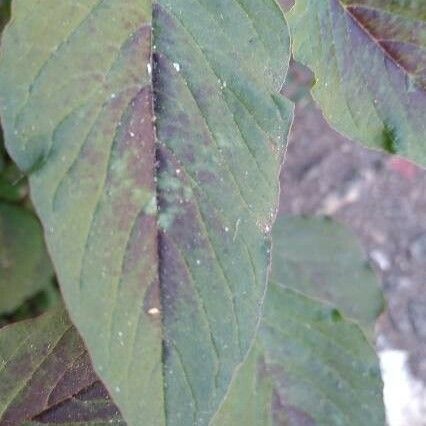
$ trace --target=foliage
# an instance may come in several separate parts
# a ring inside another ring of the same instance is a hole
[[[120,421],[120,416],[94,373],[83,342],[69,320],[63,306],[58,306],[39,318],[20,322],[4,327],[0,333],[0,416],[1,424],[19,425],[29,422],[36,424],[74,422],[101,422],[105,420]]]
[[[44,289],[48,287],[53,277],[50,261],[45,249],[42,231],[40,225],[34,216],[28,210],[0,201],[0,314],[10,314],[15,310],[27,299]]]
[[[298,425],[305,421],[318,423],[383,425],[384,418],[379,367],[373,350],[358,325],[344,317],[335,306],[304,295],[299,290],[306,288],[306,273],[301,269],[294,269],[293,274],[292,289],[278,282],[271,282],[266,296],[263,319],[254,345],[232,384],[226,400],[212,422],[214,426],[243,424],[247,425],[292,424]],[[0,357],[0,377],[2,401],[0,405],[0,422],[16,424],[26,421],[53,422],[77,422],[83,420],[89,424],[106,424],[123,422],[92,369],[82,341],[61,306],[39,318],[6,327],[0,332],[0,346],[7,349]],[[309,239],[312,252],[324,251],[323,219],[283,218],[274,229],[274,241],[282,241],[293,231],[292,242],[296,247],[304,244]],[[360,275],[365,274],[366,264],[339,262],[321,275],[323,294],[331,294],[343,277],[353,273]],[[340,244],[350,253],[358,253],[359,249],[352,236],[335,223],[328,221],[327,230],[340,238]],[[291,257],[276,249],[273,260],[282,266],[281,271],[289,270],[298,262],[306,259],[306,254],[296,250]],[[351,292],[353,299],[361,299],[365,290],[362,285],[355,285]],[[357,318],[363,323],[372,320],[370,311],[361,311]],[[287,283],[287,273],[274,275],[277,280]],[[24,349],[10,354],[10,350],[21,345]],[[343,311],[347,305],[346,299],[338,306]],[[378,302],[381,297],[372,298]]]
[[[147,1],[125,1],[83,2],[50,0],[36,14],[29,2],[14,2],[14,18],[3,40],[3,64],[0,80],[0,92],[5,101],[3,113],[7,146],[20,167],[30,173],[31,196],[46,230],[48,244],[70,315],[88,345],[95,367],[127,418],[136,424],[149,417],[151,424],[163,424],[166,415],[182,424],[203,423],[215,412],[227,389],[235,368],[243,361],[254,336],[265,289],[269,259],[270,231],[278,196],[278,176],[291,117],[291,103],[276,95],[288,65],[281,59],[288,54],[288,37],[283,18],[273,1],[266,2],[260,18],[276,29],[260,39],[252,27],[255,5],[247,1],[247,13],[236,4],[227,13],[236,26],[227,26],[216,12],[185,2],[159,2],[153,11]],[[155,44],[154,95],[149,70],[151,63],[151,13]],[[47,36],[36,29],[51,21],[62,23]],[[156,136],[152,122],[152,94],[155,98]],[[216,36],[206,39],[203,30],[208,25]],[[234,30],[246,44],[236,47]]]
[[[279,218],[273,230],[279,192],[278,178],[292,119],[292,103],[279,93],[286,75],[291,54],[289,31],[282,11],[274,0],[13,0],[11,20],[2,39],[0,66],[0,103],[7,153],[0,147],[0,310],[6,323],[47,310],[41,317],[11,324],[0,330],[0,424],[62,424],[237,425],[382,425],[384,418],[378,362],[370,345],[373,324],[383,305],[377,283],[352,235],[329,219]],[[425,160],[424,136],[426,12],[420,0],[361,0],[299,0],[287,15],[293,38],[293,55],[313,69],[317,80],[312,92],[335,128],[368,145],[400,153],[422,164]],[[65,304],[58,305],[52,271],[32,203],[40,220]],[[0,2],[0,25],[8,20],[10,2]]]
[[[341,225],[325,218],[284,217],[279,217],[274,226],[274,248],[270,279],[283,283],[288,287],[299,291],[306,295],[332,304],[339,307],[346,317],[358,322],[368,336],[373,336],[373,330],[376,319],[381,312],[384,304],[381,292],[374,273],[367,262],[355,236]]]
[[[353,139],[358,140],[370,147],[384,149],[392,153],[401,154],[422,165],[426,165],[426,147],[424,140],[426,129],[424,114],[426,107],[426,55],[426,3],[422,0],[323,0],[298,0],[289,17],[293,38],[295,58],[309,66],[315,73],[316,83],[312,91],[314,98],[319,102],[326,117],[335,128]]]

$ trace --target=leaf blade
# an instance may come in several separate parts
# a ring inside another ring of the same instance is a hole
[[[166,300],[185,300],[183,305],[166,304],[164,314],[166,355],[166,399],[177,401],[170,405],[169,419],[173,422],[196,423],[195,411],[213,412],[226,388],[226,377],[232,376],[233,368],[243,360],[252,340],[258,321],[252,310],[263,296],[267,270],[269,238],[264,228],[270,227],[278,187],[276,179],[283,152],[282,131],[277,128],[281,120],[276,106],[268,91],[277,86],[273,78],[261,84],[257,64],[252,53],[254,47],[248,37],[241,37],[240,55],[232,41],[236,27],[227,24],[224,16],[252,32],[252,20],[247,12],[256,7],[255,2],[228,3],[226,15],[222,14],[224,2],[177,1],[172,3],[160,2],[156,8],[154,32],[158,68],[154,78],[154,86],[159,88],[157,103],[157,131],[159,142],[159,184],[166,188],[159,196],[160,217],[168,210],[173,212],[174,198],[166,189],[178,185],[176,197],[183,199],[180,210],[175,215],[175,223],[160,232],[160,251],[167,260],[174,252],[177,259],[173,272],[164,267],[161,282],[167,282],[167,275],[172,276],[171,285],[163,289]],[[194,320],[205,325],[204,336],[197,336],[203,346],[188,345],[188,335],[196,332],[191,325]],[[205,373],[199,378],[184,366],[196,362],[196,369]],[[201,397],[203,387],[211,388],[210,395],[217,395],[209,401]],[[192,402],[192,413],[181,413],[189,406],[180,399],[183,395]],[[172,376],[181,375],[182,380],[168,380],[168,358]],[[272,16],[277,9],[272,3],[266,2]],[[288,114],[288,107],[283,102],[283,120]],[[196,352],[202,347],[203,357],[197,358]],[[181,106],[177,108],[172,99],[179,99]],[[196,149],[197,145],[206,146],[202,151]],[[204,30],[207,26],[210,30],[207,36]],[[209,286],[199,285],[209,281]]]
[[[53,270],[45,246],[41,226],[32,213],[22,207],[0,201],[0,314],[10,314],[15,310],[25,301],[48,287],[53,279]]]
[[[378,280],[370,266],[355,236],[340,224],[327,218],[312,217],[282,216],[277,219],[273,230],[274,248],[270,279],[315,299],[319,299],[336,307],[342,312],[345,317],[359,323],[368,336],[373,336],[375,321],[383,310],[384,302]]]
[[[374,351],[358,326],[342,317],[335,308],[290,289],[271,282],[265,304],[265,312],[256,343],[246,362],[239,371],[227,397],[213,424],[231,426],[243,418],[248,425],[316,425],[335,424],[360,426],[366,423],[379,426],[385,422],[379,364]]]
[[[20,322],[5,327],[0,330],[0,375],[1,379],[0,390],[0,422],[11,426],[39,422],[43,424],[49,423],[80,422],[87,424],[107,424],[121,418],[118,410],[111,402],[105,391],[92,392],[97,385],[99,390],[103,388],[93,370],[83,342],[69,320],[62,305],[37,318]],[[97,405],[97,401],[103,405]]]
[[[359,141],[372,148],[378,148],[403,155],[422,165],[426,160],[423,138],[426,130],[422,114],[426,107],[425,83],[425,55],[426,29],[424,5],[422,1],[396,2],[366,1],[361,2],[334,0],[320,3],[308,0],[300,0],[287,16],[293,33],[295,58],[312,68],[318,78],[312,93],[321,106],[326,117],[335,128],[349,137]]]
[[[30,7],[16,0],[11,24],[5,36],[0,93],[5,103],[4,115],[7,147],[20,166],[30,173],[31,195],[46,229],[47,239],[68,309],[94,358],[94,366],[131,425],[150,419],[150,424],[185,422],[207,423],[223,398],[234,368],[244,359],[258,324],[268,268],[270,231],[277,202],[279,170],[292,112],[288,102],[276,96],[288,65],[288,37],[282,13],[273,1],[240,0],[229,5],[224,2],[156,2],[153,20],[151,2],[145,0],[70,2],[47,1],[49,12],[40,16],[31,14]],[[263,197],[247,183],[259,181],[267,191]],[[43,35],[36,29],[50,22],[61,22]],[[29,43],[28,32],[45,41],[35,48]],[[253,19],[254,13],[271,27],[259,29]],[[239,40],[241,54],[230,56],[235,50],[235,41]],[[242,329],[236,324],[247,320],[251,327]],[[156,114],[156,135],[153,124],[153,102]],[[233,264],[227,254],[237,252]],[[22,70],[11,78],[10,69]],[[153,62],[151,47],[157,45]],[[167,412],[177,412],[180,416],[167,416]],[[18,45],[19,53],[7,47]],[[206,36],[205,27],[215,29]],[[30,67],[24,63],[34,56]],[[237,24],[222,23],[227,18]],[[168,395],[162,399],[163,385]],[[180,129],[169,126],[176,122]]]

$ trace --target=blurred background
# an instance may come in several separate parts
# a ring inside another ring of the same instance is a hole
[[[367,258],[379,276],[387,305],[376,326],[376,345],[379,352],[385,385],[385,397],[389,426],[426,426],[426,171],[404,159],[381,152],[369,150],[345,138],[329,127],[309,93],[313,80],[313,75],[309,70],[299,64],[292,62],[287,83],[282,93],[296,101],[296,112],[286,157],[281,176],[280,214],[315,215],[328,215],[355,232],[363,246]]]

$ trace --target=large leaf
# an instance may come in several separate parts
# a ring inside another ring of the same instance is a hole
[[[421,164],[426,165],[426,122],[424,118],[426,107],[426,2],[422,0],[298,0],[288,17],[292,31],[295,58],[308,65],[316,74],[316,84],[313,89],[313,95],[320,104],[327,119],[341,132],[374,148],[381,148],[404,155]]]
[[[62,306],[36,319],[13,324],[0,330],[0,424],[8,426],[20,426],[24,424],[79,424],[92,425],[123,424],[121,416],[93,371],[88,355],[81,339],[69,320]]]
[[[0,314],[10,313],[17,308],[27,299],[49,286],[50,282],[53,278],[53,273],[50,261],[45,246],[41,226],[32,213],[21,207],[8,204],[0,201]]]
[[[343,318],[336,309],[271,281],[265,303],[265,311],[256,343],[251,352],[247,361],[240,370],[226,400],[215,420],[214,426],[233,426],[239,424],[254,426],[268,425],[305,426],[383,426],[385,422],[379,364],[374,351],[358,326]]]
[[[374,324],[383,307],[384,303],[378,280],[368,264],[355,235],[338,223],[326,218],[316,217],[291,217],[281,216],[274,225],[273,232],[274,246],[270,279],[283,283],[288,287],[299,291],[313,298],[320,299],[333,305],[343,312],[345,316],[358,322],[369,335],[373,335]]]
[[[244,359],[253,339],[259,319],[269,263],[270,231],[275,214],[278,191],[278,175],[291,116],[291,107],[277,94],[286,71],[288,59],[288,37],[283,15],[273,0],[160,0],[151,5],[149,0],[42,0],[36,1],[14,0],[12,20],[3,38],[3,53],[0,69],[0,89],[7,148],[20,167],[30,174],[32,198],[46,230],[47,240],[70,315],[86,342],[95,367],[130,424],[206,424],[222,400],[236,366]]]

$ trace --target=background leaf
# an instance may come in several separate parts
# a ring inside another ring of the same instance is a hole
[[[229,394],[213,425],[230,426],[241,424],[257,426],[262,425],[310,426],[323,425],[362,426],[383,426],[385,422],[379,364],[374,351],[358,326],[342,317],[336,309],[271,281],[268,290],[263,318],[256,343],[247,361],[238,373]]]
[[[0,0],[0,34],[8,21],[10,17],[10,10],[11,0]]]
[[[61,306],[38,318],[13,324],[0,329],[0,424],[9,426],[45,424],[78,424],[93,425],[124,424],[117,409],[110,400],[108,395],[91,367],[90,360],[81,339],[69,320],[64,308]]]
[[[22,207],[13,205],[0,201],[0,314],[11,313],[27,299],[50,286],[53,279],[53,270],[45,247],[42,228],[32,213]]]
[[[270,231],[275,215],[278,192],[278,176],[291,117],[291,105],[277,94],[288,67],[289,41],[284,18],[273,0],[204,1],[200,0],[155,1],[151,39],[152,4],[147,0],[40,1],[37,7],[25,0],[14,0],[11,23],[3,38],[3,53],[0,69],[0,89],[7,148],[20,167],[30,174],[31,195],[47,233],[47,240],[67,306],[91,353],[95,367],[130,424],[206,424],[222,400],[236,366],[245,358],[258,324],[269,264]],[[152,93],[155,92],[156,134],[152,123]],[[151,57],[151,45],[155,45],[154,61]]]
[[[293,36],[294,57],[309,66],[315,73],[316,83],[312,91],[314,97],[319,103],[326,117],[340,132],[373,148],[379,148],[403,155],[421,164],[426,165],[426,146],[424,142],[426,127],[424,116],[426,108],[426,3],[422,0],[327,0],[323,1],[309,0],[298,0],[288,16]]]
[[[0,157],[3,162],[0,166],[0,200],[3,200],[11,202],[18,202],[23,200],[27,196],[28,190],[27,182],[22,173],[18,169],[15,164],[11,163],[9,157],[8,159],[5,155],[2,159],[1,147],[0,150]]]
[[[336,307],[347,317],[354,320],[360,324],[370,337],[374,335],[374,324],[384,305],[383,295],[380,289],[378,280],[368,263],[355,235],[338,223],[326,218],[316,217],[297,217],[281,216],[276,222],[273,229],[273,237],[274,245],[271,275],[271,280],[283,283],[287,287],[299,291],[308,296],[327,302]]]
[[[245,363],[238,372],[225,401],[214,421],[214,426],[253,425],[280,425],[293,426],[308,425],[383,426],[385,420],[379,364],[375,352],[359,327],[343,315],[349,315],[365,327],[371,338],[375,319],[380,312],[383,300],[374,275],[363,259],[361,249],[354,236],[339,224],[325,218],[291,217],[281,216],[274,225],[273,236],[274,245],[271,276],[264,307],[264,313],[256,341]]]

